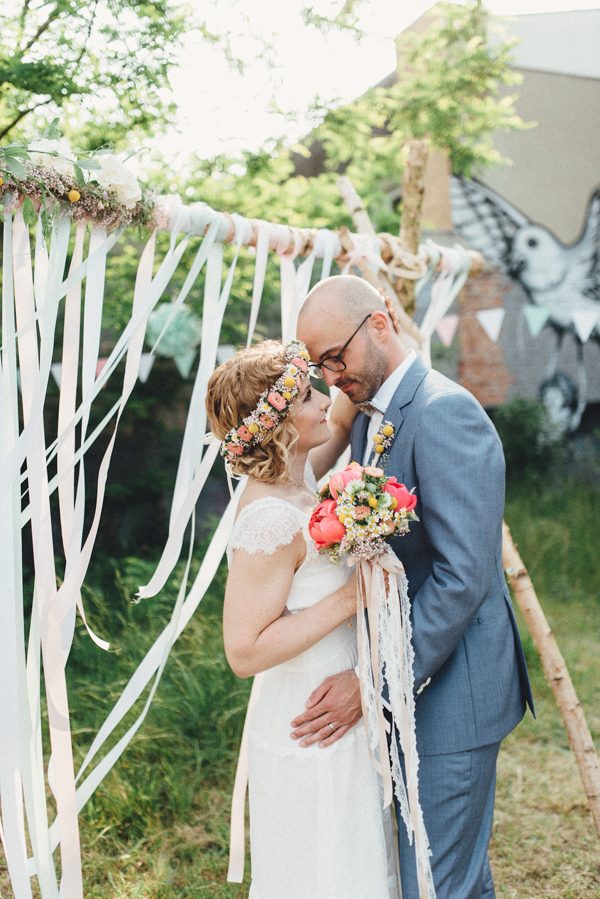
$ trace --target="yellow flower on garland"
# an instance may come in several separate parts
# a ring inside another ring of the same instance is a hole
[[[71,189],[68,193],[68,198],[71,203],[76,203],[80,200],[81,196],[79,191],[75,189]]]

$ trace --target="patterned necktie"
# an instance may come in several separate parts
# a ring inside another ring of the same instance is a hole
[[[356,405],[360,412],[366,415],[370,418],[377,413],[381,413],[381,410],[371,403],[367,401],[363,403],[357,403]]]

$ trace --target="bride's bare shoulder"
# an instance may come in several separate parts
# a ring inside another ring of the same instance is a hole
[[[289,487],[286,491],[282,485],[275,484],[249,479],[247,484],[240,499],[237,512],[238,517],[242,510],[251,504],[261,500],[277,499],[289,502]]]

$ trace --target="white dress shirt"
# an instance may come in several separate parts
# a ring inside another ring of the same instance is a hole
[[[363,462],[364,466],[371,461],[373,454],[373,444],[372,439],[381,425],[387,408],[404,376],[417,357],[415,351],[410,351],[403,361],[382,384],[370,402],[378,411],[374,412],[368,424],[366,446]]]

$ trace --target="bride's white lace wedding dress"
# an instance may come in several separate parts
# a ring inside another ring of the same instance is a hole
[[[310,693],[328,676],[354,667],[357,663],[356,629],[353,623],[340,626],[304,653],[263,673],[258,694],[247,722],[252,883],[248,899],[396,899],[398,893],[391,821],[387,811],[383,812],[380,780],[370,761],[365,729],[361,721],[331,747],[301,747],[290,738],[292,719],[300,714]],[[286,606],[290,613],[298,612],[341,587],[352,571],[344,564],[337,566],[318,554],[308,534],[308,515],[284,499],[269,497],[251,502],[240,511],[229,540],[228,556],[234,548],[265,555],[265,566],[277,548],[289,543],[301,529],[307,544],[307,556],[295,574]]]

